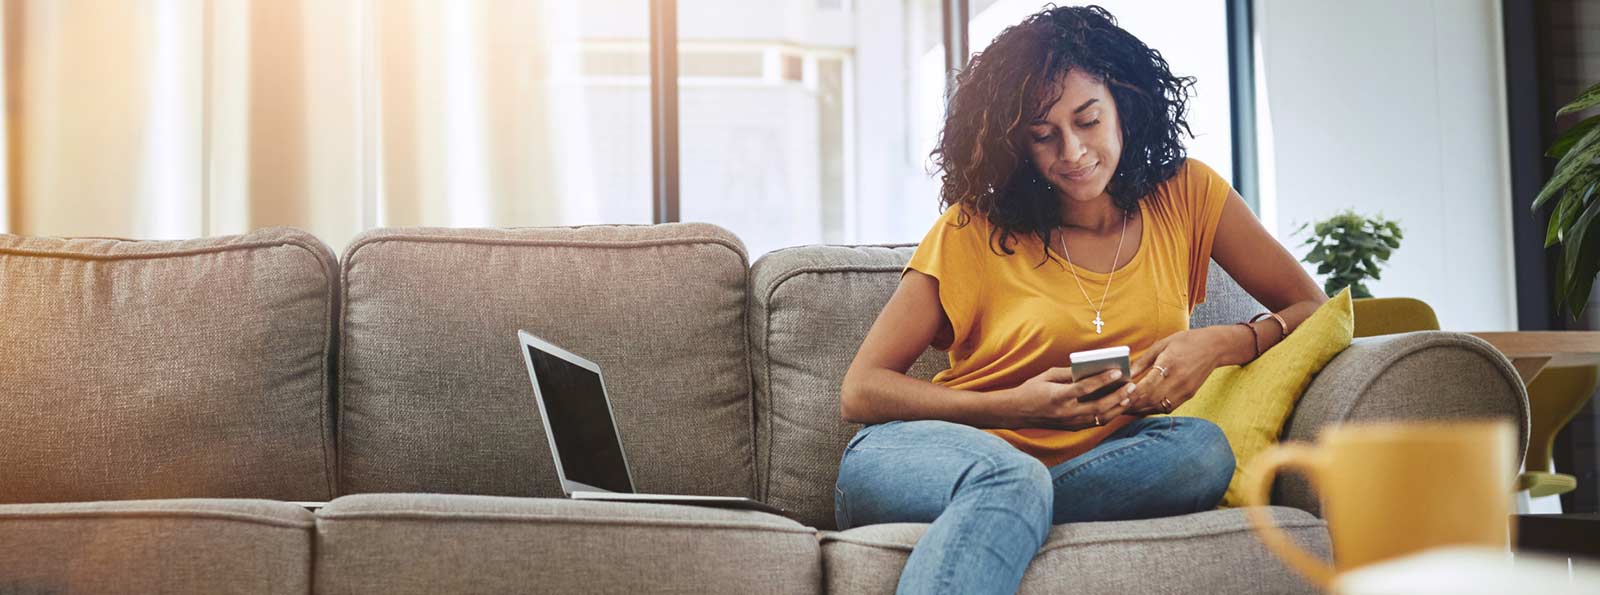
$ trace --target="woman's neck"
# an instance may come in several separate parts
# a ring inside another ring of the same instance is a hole
[[[1109,194],[1103,193],[1100,197],[1087,201],[1082,201],[1062,196],[1061,222],[1063,226],[1087,231],[1093,234],[1115,233],[1123,223],[1127,214],[1113,202]]]

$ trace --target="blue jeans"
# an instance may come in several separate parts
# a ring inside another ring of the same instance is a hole
[[[1086,453],[1050,468],[996,436],[966,425],[941,421],[894,421],[865,427],[850,440],[842,459],[835,494],[836,520],[840,530],[871,524],[905,522],[932,523],[915,547],[899,579],[899,593],[1014,593],[1027,567],[1054,523],[1138,519],[1185,514],[1214,509],[1224,494],[1236,467],[1233,455],[1223,432],[1210,421],[1187,417],[1149,417],[1131,422]]]

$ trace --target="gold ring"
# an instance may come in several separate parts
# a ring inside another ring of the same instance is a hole
[[[1152,367],[1159,371],[1164,379],[1168,375],[1167,369],[1161,366],[1152,364]]]
[[[1097,415],[1098,414],[1094,415],[1094,425],[1096,426],[1100,426],[1101,422]]]
[[[1165,398],[1162,401],[1162,403],[1166,412],[1170,413],[1174,408],[1169,399]]]

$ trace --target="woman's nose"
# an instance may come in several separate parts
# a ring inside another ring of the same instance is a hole
[[[1079,159],[1086,151],[1086,146],[1078,135],[1072,133],[1068,133],[1063,135],[1065,155],[1063,155],[1064,159],[1070,163],[1076,163]]]

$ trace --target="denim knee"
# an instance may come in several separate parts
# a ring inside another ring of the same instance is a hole
[[[1225,434],[1215,423],[1199,418],[1175,418],[1181,425],[1182,440],[1188,447],[1190,461],[1196,476],[1192,478],[1197,499],[1209,506],[1213,506],[1222,499],[1235,473],[1236,461],[1233,452]]]
[[[990,503],[1018,513],[1031,523],[1041,540],[1046,536],[1051,526],[1054,501],[1053,479],[1049,470],[1043,463],[1031,456],[1019,451],[1000,456],[986,458],[986,468],[979,471],[970,483],[964,482],[964,487],[983,491],[981,497]]]

